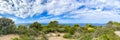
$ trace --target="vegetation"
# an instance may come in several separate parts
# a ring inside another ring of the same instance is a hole
[[[11,19],[5,18],[0,18],[0,34],[3,35],[1,34],[6,34],[15,33],[15,29],[16,27],[14,23]]]
[[[42,24],[38,22],[31,23],[29,26],[22,25],[16,26],[12,20],[7,18],[0,18],[0,35],[15,34],[17,34],[21,36],[18,38],[13,38],[13,40],[37,40],[36,38],[36,37],[41,36],[41,38],[39,39],[38,40],[49,40],[48,39],[46,35],[46,34],[53,33],[65,33],[63,36],[63,38],[71,39],[86,40],[120,40],[120,37],[113,32],[118,31],[120,31],[120,23],[118,22],[114,22],[110,21],[104,26],[96,26],[89,24],[87,24],[84,26],[83,27],[78,24],[74,24],[73,26],[65,25],[59,25],[59,22],[57,21],[52,21],[49,23],[47,24],[49,25],[43,26],[42,25]]]
[[[72,38],[72,35],[70,33],[66,33],[63,37],[64,38]]]

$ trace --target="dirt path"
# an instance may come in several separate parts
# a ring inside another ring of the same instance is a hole
[[[49,40],[67,40],[69,39],[65,39],[61,37],[49,37]]]
[[[59,33],[60,36],[57,36],[58,34],[55,33],[49,33],[49,34],[47,34],[49,40],[70,40],[70,39],[65,39],[65,38],[63,38],[63,36],[65,33]],[[71,39],[72,40],[72,39]]]
[[[63,38],[64,33],[60,33],[60,36],[55,36],[58,34],[52,33],[48,34],[47,35],[49,40],[69,40],[71,39],[67,39]],[[11,39],[16,37],[19,38],[19,35],[11,34],[7,35],[0,36],[0,40],[13,40]],[[39,36],[38,38],[40,38]],[[72,38],[71,40],[73,40]]]
[[[119,36],[120,38],[120,31],[115,31],[115,34]]]
[[[19,37],[18,35],[12,34],[8,34],[10,35],[6,35],[0,36],[0,40],[12,40],[12,38]]]

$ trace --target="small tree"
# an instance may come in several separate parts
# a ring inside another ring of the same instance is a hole
[[[59,24],[58,25],[58,21],[51,21],[48,25],[49,29],[50,27],[51,32],[56,32]]]
[[[37,29],[37,30],[41,30],[42,28],[41,24],[39,22],[35,22],[31,24],[30,23],[30,28]]]
[[[69,26],[65,26],[65,30],[68,34],[69,33],[73,35],[75,32],[73,28]]]
[[[80,29],[80,28],[79,24],[74,24],[74,26],[72,27],[75,31],[79,31]]]
[[[106,26],[108,27],[112,27],[113,26],[113,22],[111,21],[109,21]]]
[[[4,18],[0,18],[0,29],[2,34],[7,34],[16,32],[15,31],[15,26],[14,22],[10,19],[6,18],[2,17]]]
[[[58,25],[58,21],[52,21],[47,25],[50,27],[58,27],[59,23]]]
[[[19,25],[17,29],[17,33],[20,34],[25,34],[27,32],[28,28],[24,25]]]

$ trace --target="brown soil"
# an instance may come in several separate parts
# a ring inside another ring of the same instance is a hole
[[[10,34],[8,35],[4,35],[0,36],[0,40],[13,40],[11,39],[17,37],[18,39],[19,36],[14,34]]]
[[[115,34],[119,36],[120,38],[120,31],[115,31]]]
[[[49,40],[74,40],[72,39],[67,39],[63,38],[64,33],[48,33],[50,34],[46,34],[46,36],[47,36]],[[0,40],[13,40],[11,39],[16,37],[19,38],[19,35],[11,34],[7,35],[4,35],[0,36]],[[41,37],[36,37],[39,39]],[[59,34],[59,36],[57,35]]]

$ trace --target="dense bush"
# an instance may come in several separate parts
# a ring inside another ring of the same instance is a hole
[[[92,40],[93,38],[93,33],[81,33],[79,38],[77,39],[82,40]]]
[[[25,34],[25,35],[32,36],[39,36],[40,32],[39,34],[39,31],[36,31],[32,29],[28,29]]]
[[[50,31],[53,32],[57,32],[57,29],[59,25],[58,21],[50,21],[52,22],[48,23],[48,28],[50,28]]]
[[[19,38],[12,38],[12,40],[19,40]]]
[[[46,33],[42,32],[42,36],[41,36],[40,40],[48,40],[48,37],[44,34]]]
[[[64,34],[63,38],[72,38],[72,35],[69,33],[65,33],[67,34]]]
[[[35,22],[31,24],[30,24],[29,28],[31,28],[37,30],[41,30],[42,28],[41,24],[39,22]]]
[[[16,27],[14,23],[11,19],[5,18],[0,18],[0,32],[1,36],[3,34],[8,34],[15,33],[15,31]]]
[[[11,40],[35,40],[35,37],[31,36],[21,35],[20,38],[14,38]]]
[[[20,38],[15,38],[12,40],[35,40],[35,37],[39,36],[41,33],[42,37],[41,40],[48,40],[45,34],[48,33],[52,33],[50,32],[55,33],[56,32],[63,33],[67,33],[62,37],[66,38],[70,38],[68,39],[78,37],[75,39],[82,40],[92,40],[96,39],[101,40],[120,40],[120,37],[119,37],[113,33],[116,31],[120,31],[120,23],[116,22],[109,21],[105,26],[99,26],[101,27],[90,25],[92,24],[87,24],[83,27],[79,26],[81,25],[75,24],[74,25],[74,26],[61,25],[60,26],[58,21],[52,21],[49,23],[47,24],[49,25],[43,26],[42,25],[42,24],[38,22],[35,22],[29,25],[29,27],[24,25],[19,25],[17,28],[16,26],[12,20],[7,18],[0,18],[0,35],[11,34],[15,34],[15,33],[23,36],[20,36]],[[58,36],[60,36],[59,34]]]
[[[16,30],[18,34],[23,34],[27,33],[28,28],[24,25],[19,25],[17,29]]]

